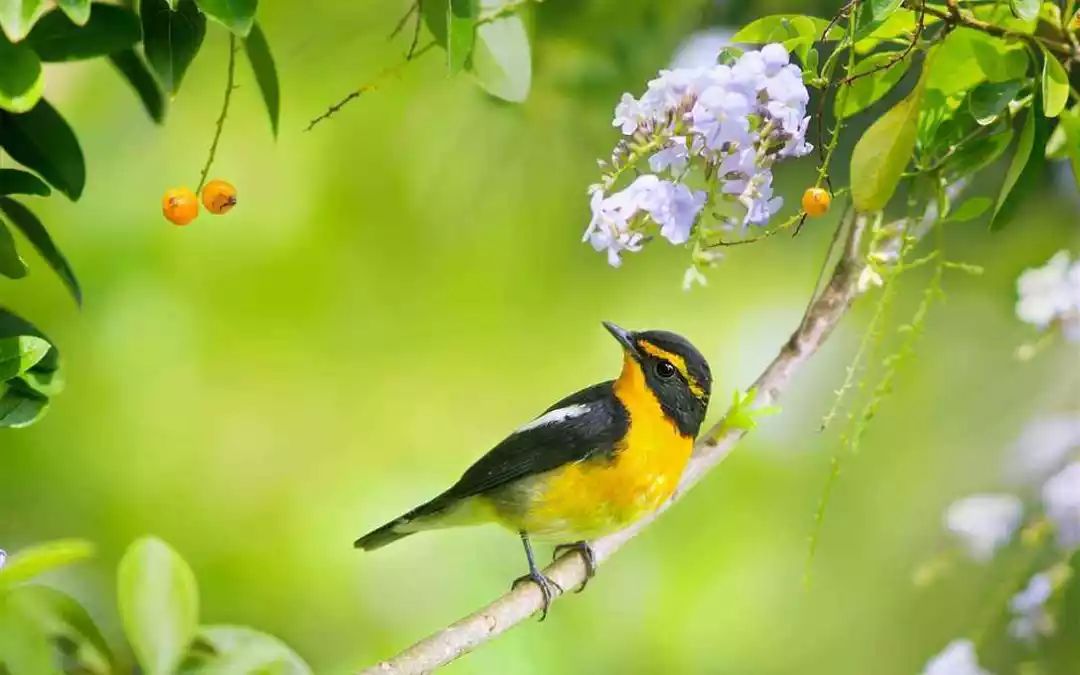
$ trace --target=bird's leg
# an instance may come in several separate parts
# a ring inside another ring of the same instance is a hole
[[[578,593],[585,589],[590,579],[595,576],[597,569],[597,563],[594,551],[587,541],[582,540],[572,543],[559,545],[554,548],[553,555],[553,560],[566,552],[570,552],[575,551],[579,553],[584,563],[586,572],[585,579],[575,592]]]
[[[520,535],[525,551],[529,567],[529,573],[515,580],[512,585],[512,589],[522,582],[531,581],[539,587],[543,600],[543,604],[540,621],[546,618],[550,604],[555,595],[565,593],[561,586],[543,574],[536,564],[530,541],[526,532],[521,530]]]

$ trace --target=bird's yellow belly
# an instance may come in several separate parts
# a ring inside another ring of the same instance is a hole
[[[669,498],[676,487],[692,451],[693,439],[681,436],[666,420],[658,419],[655,424],[644,424],[638,418],[613,458],[597,458],[567,465],[522,481],[511,492],[495,499],[496,512],[501,523],[515,530],[523,530],[536,538],[562,542],[593,538],[616,531],[655,510]]]

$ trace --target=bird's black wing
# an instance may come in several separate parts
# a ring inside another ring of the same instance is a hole
[[[545,472],[569,463],[612,454],[616,445],[626,434],[629,423],[628,413],[613,393],[613,383],[609,381],[585,389],[563,399],[549,408],[537,419],[558,410],[581,405],[585,410],[575,409],[576,414],[562,419],[525,427],[506,438],[470,467],[456,484],[440,497],[455,500],[481,494],[526,476]]]

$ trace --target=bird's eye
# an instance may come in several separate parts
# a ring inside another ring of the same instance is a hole
[[[655,370],[656,374],[663,379],[667,379],[672,377],[675,375],[676,371],[675,367],[668,361],[661,360],[656,363]]]

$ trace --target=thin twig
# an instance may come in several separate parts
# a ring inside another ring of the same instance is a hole
[[[232,92],[235,88],[234,84],[236,52],[235,36],[230,32],[229,39],[229,57],[227,69],[227,79],[224,99],[221,111],[216,123],[215,131],[206,162],[200,174],[198,185],[195,191],[198,195],[204,185],[215,157],[230,103]]]
[[[388,40],[391,40],[399,34],[403,30],[405,25],[414,12],[418,12],[418,22],[422,17],[419,16],[420,7],[418,1],[410,4],[409,8],[405,14],[401,17],[388,37]]]
[[[956,8],[956,13],[931,7],[924,0],[921,5],[927,14],[941,19],[951,26],[960,26],[970,28],[997,37],[1014,39],[1024,41],[1037,46],[1042,46],[1049,50],[1074,59],[1078,56],[1071,45],[1066,43],[1036,35],[1018,32],[993,24],[981,20],[961,12]]]
[[[892,57],[888,60],[866,71],[851,75],[849,75],[841,80],[841,83],[849,85],[859,79],[890,68],[897,64],[912,53],[925,28],[925,5],[921,5],[919,10],[917,24],[911,40],[906,42],[905,48]]]
[[[310,131],[319,123],[331,117],[343,108],[349,102],[365,93],[375,90],[385,80],[400,73],[412,61],[406,60],[394,66],[385,69],[369,82],[348,94],[340,100],[330,106],[322,113],[310,121],[304,131]],[[436,41],[431,41],[416,50],[412,57],[413,61],[436,46]]]
[[[782,346],[779,353],[749,389],[756,391],[754,408],[772,405],[788,387],[795,372],[816,352],[845,314],[857,293],[857,280],[863,265],[860,254],[866,218],[849,218],[850,226],[846,239],[842,241],[843,251],[826,286],[809,304],[798,327]],[[533,584],[521,584],[485,607],[424,639],[392,658],[364,670],[362,675],[404,675],[430,672],[477,648],[530,617],[541,609],[542,601],[540,590]],[[657,512],[621,531],[591,542],[598,563],[602,563],[692,488],[712,469],[723,460],[746,433],[745,429],[726,426],[722,419],[699,438],[692,457],[672,498]],[[544,570],[544,574],[565,589],[578,588],[585,580],[585,566],[579,554],[571,552],[559,558]]]
[[[417,16],[409,48],[404,59],[408,62],[412,60],[416,55],[417,46],[419,39],[421,26],[423,22],[423,0],[417,0],[416,5]]]
[[[310,131],[319,123],[331,117],[349,103],[363,94],[376,89],[379,83],[390,76],[398,74],[404,67],[437,45],[435,39],[417,48],[422,20],[422,0],[418,0],[415,6],[417,10],[417,21],[410,47],[403,62],[383,70],[372,80],[346,95],[310,121],[304,131]],[[513,14],[528,5],[542,2],[544,0],[514,0],[503,5],[496,10],[478,18],[475,25],[477,28]]]

